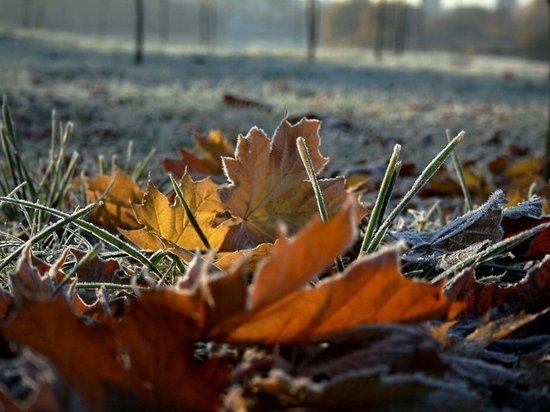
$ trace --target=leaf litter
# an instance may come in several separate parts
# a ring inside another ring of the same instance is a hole
[[[33,254],[40,251],[36,243],[27,245],[0,296],[2,349],[0,360],[0,401],[11,410],[277,410],[284,408],[335,410],[493,410],[516,409],[543,410],[550,405],[548,363],[550,336],[546,327],[549,319],[549,230],[540,197],[505,209],[506,195],[497,189],[481,206],[429,232],[405,230],[396,224],[379,250],[357,258],[367,211],[356,195],[345,191],[345,177],[318,178],[330,217],[325,223],[318,218],[318,201],[296,148],[297,138],[304,138],[317,176],[329,163],[319,150],[319,121],[306,119],[290,122],[284,118],[271,139],[258,127],[238,139],[235,154],[221,133],[198,138],[194,152],[180,151],[182,159],[164,162],[179,180],[167,195],[150,180],[146,189],[122,171],[85,179],[88,199],[102,201],[88,220],[114,233],[123,234],[121,249],[82,250],[83,243],[68,247],[54,260],[43,261]],[[136,246],[163,276],[156,280],[137,262],[121,252]],[[339,274],[333,263],[338,256],[344,256],[345,268]]]

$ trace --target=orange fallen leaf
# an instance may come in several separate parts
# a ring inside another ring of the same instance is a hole
[[[140,226],[136,219],[131,206],[131,202],[139,202],[143,197],[143,190],[130,177],[120,170],[117,170],[114,175],[99,175],[91,179],[86,179],[88,199],[93,202],[103,199],[104,204],[96,209],[90,216],[90,221],[100,226],[109,230],[115,231],[119,228],[130,230],[139,228]]]
[[[406,279],[399,271],[397,253],[394,248],[378,254],[359,260],[341,275],[328,279],[314,288],[301,288],[282,297],[265,306],[256,308],[231,318],[213,330],[211,337],[231,342],[294,343],[313,341],[368,323],[379,322],[390,322],[411,323],[445,317],[451,312],[455,312],[462,305],[454,306],[441,292],[441,286],[433,286]],[[250,293],[247,307],[250,307]]]
[[[131,241],[142,248],[153,250],[169,248],[172,243],[184,249],[194,250],[199,249],[204,250],[205,246],[190,221],[183,207],[177,198],[172,204],[168,198],[157,189],[152,182],[149,182],[142,204],[132,204],[138,222],[144,226],[140,229],[129,231],[120,231]],[[195,182],[187,173],[182,179],[180,185],[183,196],[198,224],[213,249],[217,250],[223,242],[229,228],[224,225],[216,225],[215,220],[217,213],[223,210],[217,191],[217,185],[209,178]]]
[[[163,160],[163,166],[165,170],[172,173],[179,179],[184,175],[186,170],[190,175],[223,175],[222,156],[228,156],[232,155],[234,150],[231,144],[220,130],[213,130],[208,133],[208,137],[197,133],[193,135],[196,142],[194,149],[190,152],[182,148],[179,150],[181,159],[173,159],[167,158]]]
[[[321,155],[318,148],[320,140],[318,133],[319,121],[303,119],[293,126],[285,120],[280,124],[271,140],[258,128],[252,128],[245,137],[239,136],[235,157],[223,159],[227,177],[231,185],[220,189],[220,197],[233,216],[242,220],[231,232],[230,236],[236,249],[253,247],[259,244],[272,242],[276,237],[278,222],[285,222],[290,233],[294,233],[313,217],[318,214],[315,196],[310,183],[306,181],[307,175],[296,148],[297,137],[303,137],[309,150],[315,170],[317,174],[329,160]],[[340,207],[346,196],[343,178],[319,180],[330,214],[334,214]]]
[[[69,307],[64,297],[60,296],[52,301],[22,299],[15,317],[0,327],[3,337],[18,343],[27,345],[46,356],[74,389],[78,392],[89,411],[146,410],[215,410],[220,402],[220,393],[227,383],[228,367],[225,360],[215,359],[200,361],[193,358],[195,343],[199,336],[197,324],[191,315],[193,306],[184,294],[166,294],[160,291],[142,296],[133,302],[128,312],[118,320],[107,318],[104,322],[92,325],[86,324],[76,316]],[[176,312],[173,307],[182,308],[190,316],[182,316],[182,310]]]

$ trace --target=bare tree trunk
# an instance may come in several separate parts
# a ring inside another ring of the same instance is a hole
[[[213,40],[212,29],[213,31],[212,22],[213,24],[211,5],[212,7],[210,0],[200,0],[199,7],[199,35],[200,43],[204,46],[208,47],[212,46]]]
[[[135,18],[136,16],[135,25],[135,48],[134,63],[137,65],[141,64],[143,60],[144,38],[145,33],[144,32],[145,13],[144,8],[144,0],[135,0]]]
[[[316,53],[318,45],[319,26],[318,22],[319,14],[319,6],[316,0],[308,0],[307,7],[306,19],[307,35],[307,58],[309,62],[314,62],[316,58]]]
[[[38,28],[42,28],[44,25],[44,15],[45,11],[44,0],[35,0],[34,4],[35,8],[34,13],[34,26]]]
[[[426,49],[426,11],[425,4],[423,3],[417,8],[416,15],[416,21],[417,43],[417,48],[421,50]]]
[[[296,47],[301,44],[303,37],[303,33],[302,20],[300,16],[302,15],[302,6],[301,2],[296,1],[294,2],[293,17],[293,40]]]
[[[98,36],[101,40],[106,36],[107,30],[107,26],[109,11],[110,0],[101,0],[99,5],[98,22]]]
[[[26,28],[30,28],[31,26],[32,14],[33,4],[33,0],[23,0],[21,1],[22,9],[22,26]]]
[[[403,4],[400,0],[395,1],[394,20],[394,25],[393,29],[394,33],[394,54],[402,54],[404,50],[406,29],[407,15],[407,3]]]
[[[387,4],[385,0],[380,0],[376,5],[375,33],[374,42],[374,54],[377,59],[381,59],[383,55],[385,35],[386,11]]]
[[[170,26],[169,28],[170,4],[170,0],[160,0],[159,15],[159,35],[161,42],[167,43],[169,39],[169,34]]]

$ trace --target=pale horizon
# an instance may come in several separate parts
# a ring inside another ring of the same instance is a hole
[[[476,6],[488,8],[494,8],[498,0],[441,0],[441,4],[443,8],[453,8],[461,6]],[[523,6],[529,3],[534,0],[517,0],[518,6]],[[414,5],[419,5],[423,0],[404,0],[408,3]],[[323,0],[328,2],[333,1],[348,1],[346,0]],[[544,0],[537,0],[542,1]]]

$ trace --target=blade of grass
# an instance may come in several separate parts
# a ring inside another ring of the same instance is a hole
[[[471,195],[466,183],[463,167],[458,155],[454,149],[451,153],[451,157],[453,164],[455,172],[456,172],[458,181],[464,196],[465,202],[465,211],[468,212],[473,211],[474,207]],[[452,141],[451,140],[450,129],[446,129],[446,134],[448,142]]]
[[[384,213],[390,197],[391,197],[392,189],[397,175],[397,171],[399,167],[399,158],[401,147],[400,145],[395,145],[393,152],[390,158],[374,205],[369,219],[361,247],[359,256],[361,256],[372,251],[372,241],[375,230],[377,230],[383,218]]]
[[[202,230],[194,215],[186,201],[179,185],[172,175],[169,176],[172,186],[177,198],[181,203],[190,222],[193,228],[197,234],[207,250],[213,250],[206,236]]]
[[[78,218],[71,222],[71,223],[88,233],[119,250],[138,261],[157,276],[162,278],[162,273],[148,260],[146,256],[136,249],[130,244],[117,237],[103,229],[87,221]],[[55,216],[63,218],[67,218],[69,215],[56,209],[19,199],[13,199],[2,196],[0,196],[0,201],[4,201],[15,204],[36,209],[41,209]]]
[[[329,217],[323,195],[318,181],[316,175],[312,160],[304,138],[300,136],[296,141],[298,151],[301,159],[306,171],[314,192],[321,220],[324,222],[328,221]],[[339,255],[334,261],[339,272],[343,272],[345,268],[342,258]]]
[[[2,133],[2,146],[6,145],[4,154],[9,155],[8,161],[10,165],[11,172],[16,180],[14,187],[25,180],[28,183],[26,189],[28,192],[28,199],[35,199],[37,194],[34,186],[34,182],[27,170],[24,166],[21,158],[19,154],[15,143],[16,135],[14,130],[12,117],[9,108],[6,96],[4,94],[2,108],[2,117],[4,133]]]
[[[457,275],[464,269],[475,264],[478,264],[489,260],[508,251],[515,246],[532,237],[541,231],[549,227],[550,227],[550,223],[546,223],[534,227],[530,229],[510,237],[494,244],[485,249],[462,260],[458,263],[449,268],[435,277],[429,282],[436,283],[440,281]]]
[[[374,250],[378,247],[395,218],[402,213],[410,201],[430,179],[435,173],[455,148],[465,136],[465,132],[461,131],[453,140],[447,144],[443,150],[439,152],[435,158],[430,162],[415,181],[407,193],[403,197],[396,207],[391,211],[387,217],[382,223],[374,235],[369,249]]]
[[[0,271],[20,256],[26,245],[30,243],[31,245],[36,243],[70,223],[90,213],[98,204],[93,203],[82,209],[74,212],[55,223],[48,226],[38,233],[30,238],[28,241],[16,249],[0,262]]]
[[[138,181],[139,180],[144,176],[147,165],[151,162],[151,160],[156,152],[156,150],[154,147],[145,158],[137,163],[132,173],[132,177],[134,181]]]
[[[140,286],[132,285],[126,285],[113,283],[101,282],[80,282],[75,285],[75,289],[95,289],[103,287],[108,290],[129,290],[127,289],[136,290],[143,290],[141,291],[149,290],[149,288]]]

